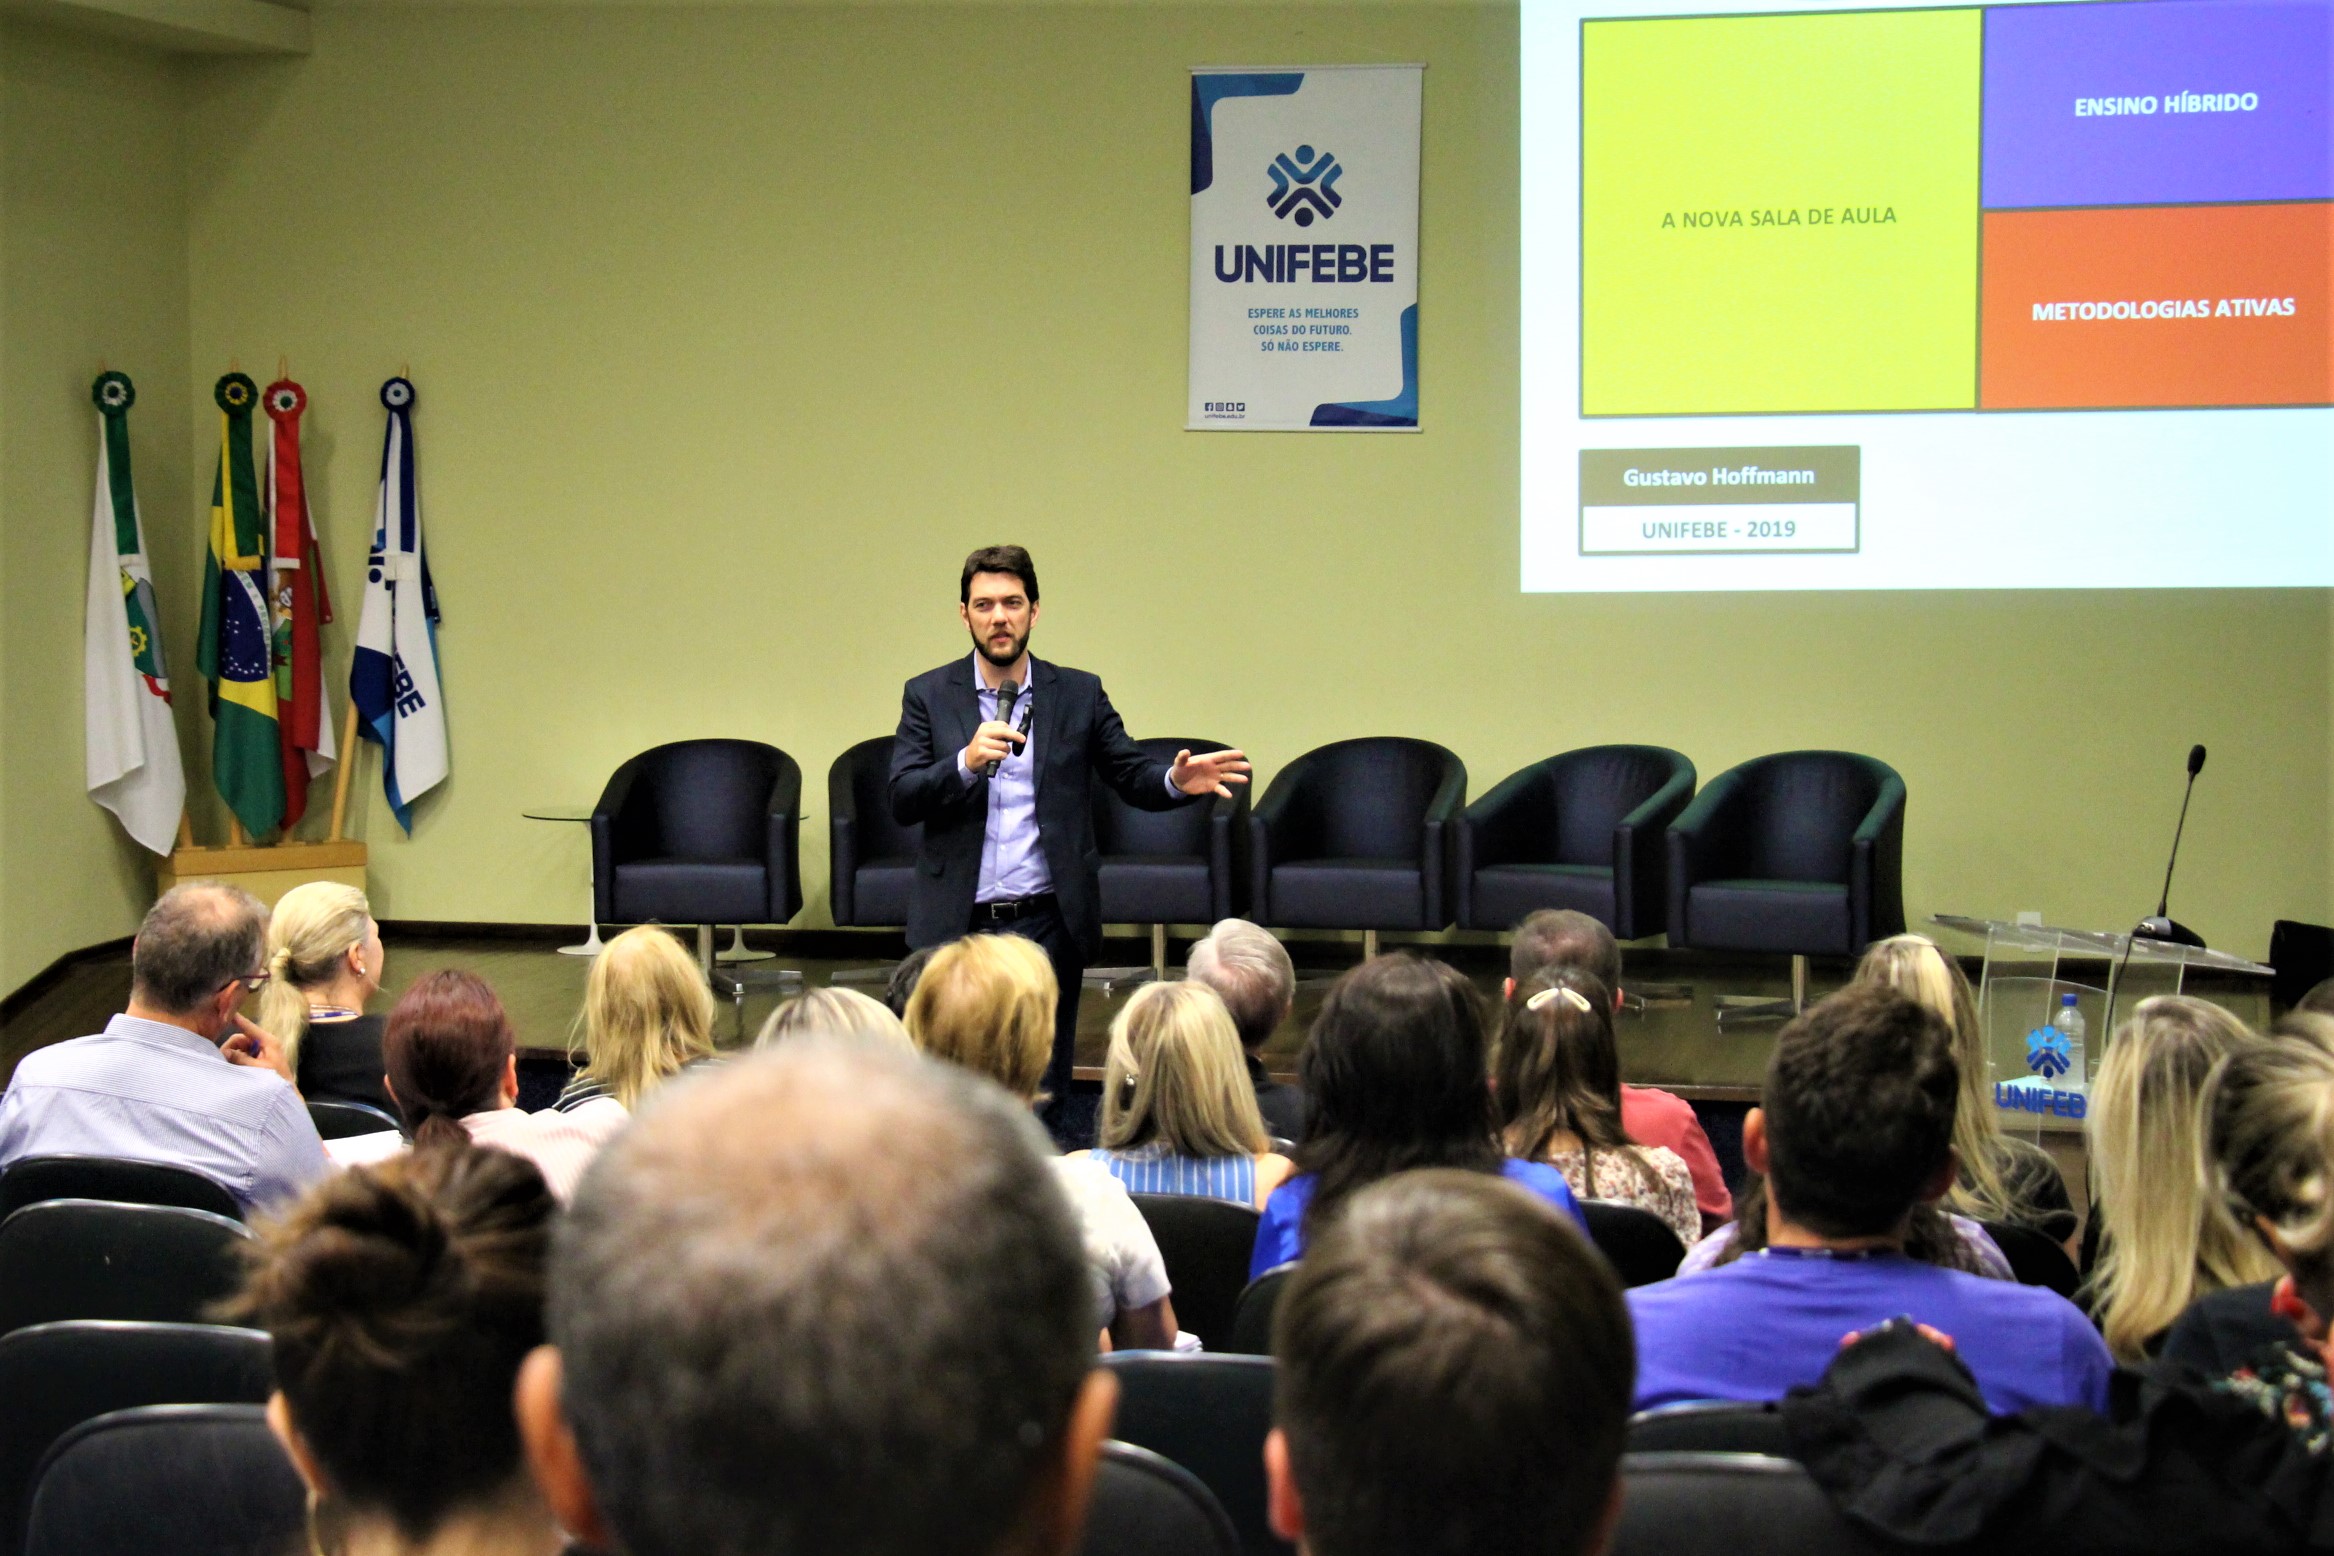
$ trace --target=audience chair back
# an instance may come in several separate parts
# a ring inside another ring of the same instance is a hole
[[[1105,1442],[1079,1556],[1239,1556],[1241,1546],[1228,1516],[1214,1494],[1192,1474],[1158,1454],[1122,1441]]]
[[[400,1122],[382,1109],[366,1103],[346,1101],[308,1101],[306,1106],[321,1139],[331,1140],[384,1132],[403,1132]]]
[[[55,1445],[39,1472],[25,1547],[26,1556],[270,1556],[308,1549],[306,1488],[266,1426],[263,1406],[253,1404],[167,1404],[111,1413],[79,1425]]]
[[[1667,926],[1666,829],[1685,809],[1695,789],[1696,768],[1682,753],[1658,746],[1608,745],[1570,751],[1524,768],[1467,807],[1454,832],[1453,882],[1457,923],[1464,929],[1506,930],[1540,909],[1573,909],[1597,918],[1624,941],[1663,932]]]
[[[2063,1247],[2040,1230],[2018,1223],[1988,1222],[1983,1224],[2008,1262],[2016,1280],[2021,1284],[2044,1287],[2072,1301],[2082,1280],[2076,1266]]]
[[[767,744],[735,739],[703,739],[660,745],[625,762],[609,780],[591,819],[597,919],[614,923],[784,924],[802,907],[799,873],[800,768],[791,756]]]
[[[1636,1206],[1585,1200],[1579,1203],[1590,1237],[1614,1269],[1625,1287],[1638,1287],[1674,1277],[1686,1251],[1673,1232],[1660,1218]]]
[[[1121,1395],[1114,1430],[1118,1437],[1166,1457],[1208,1485],[1230,1517],[1245,1556],[1289,1556],[1293,1548],[1272,1535],[1267,1519],[1262,1449],[1273,1422],[1274,1363],[1267,1357],[1187,1353],[1128,1351],[1103,1358],[1120,1382]]]
[[[1858,1527],[1838,1511],[1800,1465],[1782,1458],[1730,1453],[1630,1453],[1622,1460],[1623,1508],[1606,1556],[1869,1556],[1902,1549]]]
[[[1173,1303],[1179,1328],[1189,1330],[1215,1350],[1231,1338],[1236,1308],[1247,1281],[1247,1271],[1261,1216],[1252,1206],[1198,1196],[1138,1193],[1131,1196],[1157,1241],[1173,1292]]]
[[[895,737],[886,735],[856,743],[836,758],[828,773],[830,833],[830,894],[834,921],[838,926],[897,927],[907,923],[909,897],[921,843],[921,824],[902,826],[892,818],[888,780]]]
[[[0,1221],[0,1334],[51,1321],[88,1318],[200,1324],[213,1305],[236,1291],[242,1274],[235,1253],[252,1234],[239,1222],[204,1211],[66,1198],[32,1204]]]
[[[265,1403],[272,1386],[268,1337],[260,1331],[209,1325],[70,1321],[32,1326],[0,1337],[0,1551],[12,1556],[21,1550],[37,1467],[51,1446],[73,1427],[106,1413],[143,1405],[175,1403]]]
[[[55,1155],[20,1158],[0,1173],[0,1221],[28,1204],[57,1199],[84,1199],[183,1207],[241,1220],[241,1207],[227,1187],[193,1170],[173,1165],[94,1156]]]
[[[1100,911],[1104,923],[1213,923],[1238,913],[1247,883],[1243,877],[1247,850],[1248,788],[1235,786],[1232,796],[1161,810],[1144,810],[1129,804],[1098,777],[1093,775],[1091,812],[1099,854]],[[1188,737],[1142,739],[1136,743],[1151,759],[1171,763],[1181,750],[1201,754],[1228,749],[1223,742]]]
[[[1251,917],[1281,928],[1440,929],[1450,924],[1447,839],[1465,804],[1467,771],[1457,755],[1433,742],[1403,737],[1376,737],[1342,741],[1306,752],[1279,772],[1251,817]]]
[[[1272,1354],[1272,1328],[1280,1294],[1295,1266],[1293,1261],[1269,1270],[1248,1283],[1242,1290],[1236,1305],[1227,1343],[1210,1345],[1215,1352],[1243,1355],[1268,1356]]]
[[[1668,930],[1672,946],[1812,955],[1855,955],[1871,942],[1904,930],[1901,865],[1906,789],[1900,775],[1876,758],[1838,751],[1800,751],[1755,758],[1712,779],[1668,832]]]
[[[1792,1457],[1777,1403],[1689,1402],[1641,1412],[1630,1418],[1625,1448],[1629,1454],[1692,1452],[1697,1453],[1755,1454],[1778,1458]]]

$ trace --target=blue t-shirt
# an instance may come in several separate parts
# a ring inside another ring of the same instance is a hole
[[[1816,1384],[1847,1336],[1904,1315],[1950,1335],[1991,1410],[2002,1415],[2028,1408],[2077,1404],[2104,1411],[2113,1363],[2101,1337],[2079,1310],[2052,1292],[1929,1265],[1892,1252],[1845,1258],[1769,1249],[1721,1266],[1628,1291],[1637,1344],[1636,1410],[1699,1399],[1756,1402],[1779,1399],[1791,1386]]]
[[[1301,1256],[1304,1248],[1303,1218],[1316,1186],[1316,1175],[1308,1173],[1290,1177],[1269,1198],[1261,1218],[1251,1258],[1250,1279]],[[1506,1158],[1501,1175],[1554,1204],[1586,1232],[1585,1221],[1561,1172],[1546,1163]]]

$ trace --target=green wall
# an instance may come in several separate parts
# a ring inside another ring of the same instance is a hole
[[[1040,652],[1102,673],[1134,731],[1242,741],[1265,776],[1311,744],[1360,733],[1414,732],[1452,745],[1483,789],[1526,760],[1594,740],[1650,740],[1683,748],[1707,775],[1761,751],[1834,744],[1887,757],[1909,780],[1907,906],[2121,924],[2151,903],[2187,743],[2213,744],[2176,905],[2218,944],[2259,953],[2275,916],[2329,917],[2333,645],[2326,592],[1524,597],[1517,592],[1517,16],[1512,6],[443,7],[371,4],[319,9],[312,57],[186,65],[183,340],[131,369],[180,375],[181,460],[149,462],[149,530],[179,529],[162,587],[191,593],[216,434],[208,385],[235,358],[264,381],[281,353],[310,391],[308,467],[342,621],[327,640],[344,666],[377,479],[381,379],[410,366],[452,728],[454,776],[400,838],[364,768],[377,911],[398,918],[553,921],[578,917],[587,866],[581,829],[522,822],[526,804],[589,801],[622,758],[660,740],[719,733],[772,740],[806,767],[808,923],[825,921],[824,768],[844,745],[891,727],[901,679],[966,649],[948,592],[967,548],[1017,538],[1036,552],[1046,593]],[[1422,333],[1425,432],[1413,438],[1184,433],[1187,67],[1198,64],[1426,61]],[[60,525],[86,521],[87,434],[72,406],[38,430],[9,401],[5,436],[51,463]],[[9,614],[7,667],[40,638]]]

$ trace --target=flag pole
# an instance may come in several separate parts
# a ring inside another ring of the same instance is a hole
[[[241,848],[247,846],[250,840],[245,833],[238,818],[230,809],[229,818],[229,843],[231,847]]]
[[[178,839],[178,846],[182,848],[191,848],[195,846],[195,838],[191,823],[191,814],[183,809],[179,820]]]
[[[339,770],[336,777],[329,841],[343,840],[348,796],[354,768],[358,763],[360,748],[358,741],[358,711],[353,698],[349,701],[341,736]]]

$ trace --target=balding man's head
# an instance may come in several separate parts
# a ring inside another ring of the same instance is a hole
[[[593,1167],[556,1239],[550,1326],[564,1376],[564,1411],[606,1530],[633,1556],[989,1556],[1002,1551],[1052,1551],[1074,1534],[1095,1440],[1108,1428],[1108,1385],[1085,1386],[1096,1338],[1080,1233],[1026,1110],[994,1085],[916,1056],[808,1038],[676,1084]],[[1089,1422],[1088,1393],[1102,1396],[1100,1423]]]
[[[162,895],[146,915],[135,938],[132,955],[132,1001],[155,1012],[183,1018],[206,1013],[230,982],[261,969],[268,911],[250,892],[214,882],[194,882],[177,886]]]

